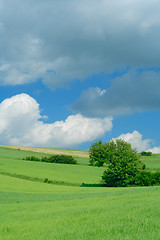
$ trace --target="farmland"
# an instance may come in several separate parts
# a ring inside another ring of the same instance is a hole
[[[88,166],[88,152],[76,152],[72,151],[73,155],[78,162],[78,165],[53,164],[47,163],[26,161],[21,159],[27,156],[48,156],[51,152],[47,150],[39,151],[35,149],[28,149],[22,150],[0,147],[0,239],[5,240],[27,240],[76,239],[89,240],[118,239],[142,239],[150,239],[159,240],[160,232],[159,226],[160,222],[160,209],[159,205],[160,199],[160,187],[111,188],[93,187],[81,187],[81,183],[96,184],[100,183],[101,176],[105,168],[100,168]],[[147,168],[153,170],[160,169],[160,155],[154,155],[150,157],[142,157],[142,161],[146,164]],[[45,179],[52,180],[55,184],[44,183]],[[58,150],[60,154],[66,150]],[[65,151],[71,153],[69,149]]]

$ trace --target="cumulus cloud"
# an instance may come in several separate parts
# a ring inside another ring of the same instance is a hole
[[[123,134],[116,138],[117,139],[121,139],[131,144],[131,147],[136,149],[139,152],[146,151],[150,147],[150,143],[153,141],[150,139],[144,139],[143,141],[142,136],[138,131],[132,131],[134,132],[130,133]],[[114,138],[113,140],[115,140]]]
[[[151,148],[146,150],[148,152],[152,152],[154,154],[160,154],[160,146],[158,147]]]
[[[150,139],[143,139],[142,133],[141,135],[138,131],[134,131],[131,133],[121,134],[119,137],[111,139],[113,140],[117,139],[121,139],[131,144],[131,147],[135,149],[139,152],[145,151],[148,152],[152,152],[154,154],[160,154],[160,145],[159,147],[155,147],[151,148],[151,145],[153,141]]]
[[[45,84],[52,88],[61,87],[76,78],[84,79],[86,76],[103,71],[113,71],[127,65],[135,67],[152,67],[159,66],[160,34],[160,2],[157,0],[152,1],[148,0],[134,1],[136,0],[116,0],[112,1],[108,0],[80,0],[58,0],[44,0],[27,0],[16,0],[12,1],[8,0],[0,0],[0,7],[0,85],[9,85],[21,84],[34,81],[41,78]]]
[[[42,121],[43,116],[41,116],[39,108],[39,104],[30,96],[26,94],[20,94],[6,99],[0,103],[0,140],[1,144],[17,145],[24,146],[30,146],[53,147],[74,147],[85,142],[97,139],[97,138],[102,136],[103,134],[112,129],[112,118],[106,118],[102,119],[94,118],[86,118],[80,114],[74,115],[69,116],[65,121],[58,121],[53,123],[47,124]]]
[[[72,106],[72,110],[75,112],[80,112],[85,115],[91,117],[113,115],[122,115],[137,112],[156,110],[160,110],[160,96],[159,92],[160,86],[160,71],[157,69],[156,73],[153,69],[143,70],[139,71],[134,70],[130,70],[126,73],[112,80],[111,85],[108,89],[102,91],[98,88],[91,88],[84,90],[79,98]],[[104,93],[99,95],[99,92]]]

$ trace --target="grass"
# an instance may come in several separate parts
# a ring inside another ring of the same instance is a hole
[[[32,162],[23,160],[21,159],[27,156],[32,156],[32,155],[40,157],[46,155],[41,153],[29,151],[25,151],[13,149],[8,148],[0,147],[0,173],[6,174],[14,176],[18,176],[22,178],[26,178],[29,177],[34,179],[37,178],[41,180],[46,178],[53,181],[63,184],[76,185],[80,185],[83,183],[99,183],[104,170],[103,168],[99,168],[93,167],[88,166],[88,159],[80,156],[74,158],[78,161],[79,165],[54,164],[41,162]]]
[[[53,154],[60,154],[72,155],[73,150],[59,150],[59,152],[57,153],[55,149],[53,149],[53,153],[52,154],[46,153],[48,152],[44,150],[44,152],[41,151],[39,152],[35,150],[38,149],[39,151],[39,148],[33,148],[34,150],[35,151],[23,150],[19,150],[22,148],[16,147],[12,148],[11,145],[8,149],[8,147],[4,147],[0,146],[0,158],[17,159],[21,159],[26,157],[27,156],[34,156],[40,158],[44,157],[45,156],[47,157]],[[78,163],[78,164],[83,165],[89,165],[89,157],[85,156],[82,155],[84,154],[75,155],[73,154],[74,159],[76,159]],[[75,151],[76,153],[81,151]],[[86,152],[88,151],[83,151]]]
[[[50,163],[33,162],[21,160],[21,158],[35,154],[39,156],[43,153],[4,148],[0,146],[0,171],[7,175],[0,174],[0,240],[53,240],[111,240],[159,240],[160,232],[160,208],[159,204],[160,200],[160,187],[145,187],[125,188],[79,187],[82,182],[89,183],[98,183],[105,168],[92,167],[88,166],[88,157],[80,155],[76,157],[80,165],[48,164]],[[78,186],[69,186],[43,183],[43,182],[30,181],[14,177],[12,177],[17,175],[29,177],[33,180],[36,178],[42,179],[46,178],[59,181],[63,184],[67,183]],[[146,164],[149,169],[160,169],[160,155],[155,155],[151,157],[143,157],[142,159]]]
[[[88,167],[89,163],[89,158],[87,157],[78,157],[78,156],[73,158],[78,161],[76,162],[81,165],[87,165]]]
[[[33,156],[41,158],[41,157],[45,156],[49,156],[49,154],[37,152],[22,150],[23,151],[16,149],[8,148],[4,147],[0,147],[0,158],[13,159],[17,159],[21,160],[21,159],[26,157],[27,156]]]
[[[62,154],[75,156],[87,158],[89,157],[88,151],[72,150],[68,149],[64,149],[48,148],[29,147],[15,146],[2,146],[4,147],[14,149],[21,150],[25,151],[24,150],[32,152],[36,152],[48,154]]]
[[[15,240],[19,239],[24,240],[44,240],[59,239],[63,240],[67,239],[91,240],[114,239],[120,240],[131,239],[141,240],[145,239],[158,240],[160,234],[159,223],[159,217],[160,211],[159,207],[160,195],[160,187],[115,189],[117,188],[84,188],[64,186],[60,186],[31,182],[24,180],[12,178],[8,176],[1,176],[0,180],[4,185],[1,192],[0,204],[1,208],[0,223],[1,240]]]
[[[84,165],[88,165],[89,163],[89,153],[88,151],[68,150],[64,149],[60,149],[40,148],[28,147],[8,146],[1,146],[0,149],[0,157],[6,158],[21,159],[26,157],[27,156],[38,156],[36,157],[48,156],[51,154],[62,154],[71,155],[76,159],[79,164]],[[151,156],[142,156],[141,159],[146,165],[147,168],[150,169],[159,169],[160,171],[160,154],[154,154]]]
[[[33,162],[22,160],[4,158],[0,158],[0,172],[15,175],[13,174],[18,175],[27,176],[32,178],[36,178],[43,179],[47,178],[50,180],[67,183],[71,183],[75,184],[80,185],[84,182],[85,183],[97,183],[101,180],[101,176],[104,170],[103,168],[99,168],[81,165],[55,164],[40,162]]]
[[[147,168],[151,170],[160,170],[160,154],[154,154],[151,156],[142,156],[141,159],[146,165]]]

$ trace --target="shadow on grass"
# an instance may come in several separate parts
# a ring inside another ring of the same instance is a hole
[[[107,185],[103,184],[89,184],[83,183],[79,186],[82,187],[105,187]]]

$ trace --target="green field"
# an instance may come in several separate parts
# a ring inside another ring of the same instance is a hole
[[[100,182],[102,173],[105,169],[101,168],[92,167],[88,166],[88,159],[80,157],[74,157],[78,160],[79,165],[54,164],[38,162],[33,162],[22,160],[26,155],[29,156],[33,155],[38,156],[42,156],[42,153],[37,153],[19,150],[7,149],[1,147],[0,150],[2,153],[0,156],[0,173],[7,174],[12,176],[24,178],[30,177],[32,179],[36,180],[35,178],[42,180],[46,178],[61,184],[76,185],[80,186],[83,183],[92,184],[96,183],[96,184]]]
[[[96,183],[100,183],[101,176],[105,168],[100,168],[88,166],[88,157],[83,155],[75,156],[80,164],[76,165],[54,164],[38,162],[33,162],[22,160],[23,157],[34,155],[39,156],[46,155],[42,153],[4,148],[0,146],[0,229],[0,239],[5,240],[53,240],[51,239],[68,240],[104,240],[108,239],[119,240],[142,240],[144,239],[159,240],[160,232],[160,187],[145,187],[125,188],[79,187],[83,182],[92,184]],[[160,155],[152,155],[154,156],[141,158],[148,168],[152,170],[160,169]],[[49,184],[43,182],[46,177],[58,184]]]
[[[146,156],[142,156],[141,159],[145,164],[148,169],[151,170],[160,170],[160,154],[153,154],[153,155],[148,157]]]

